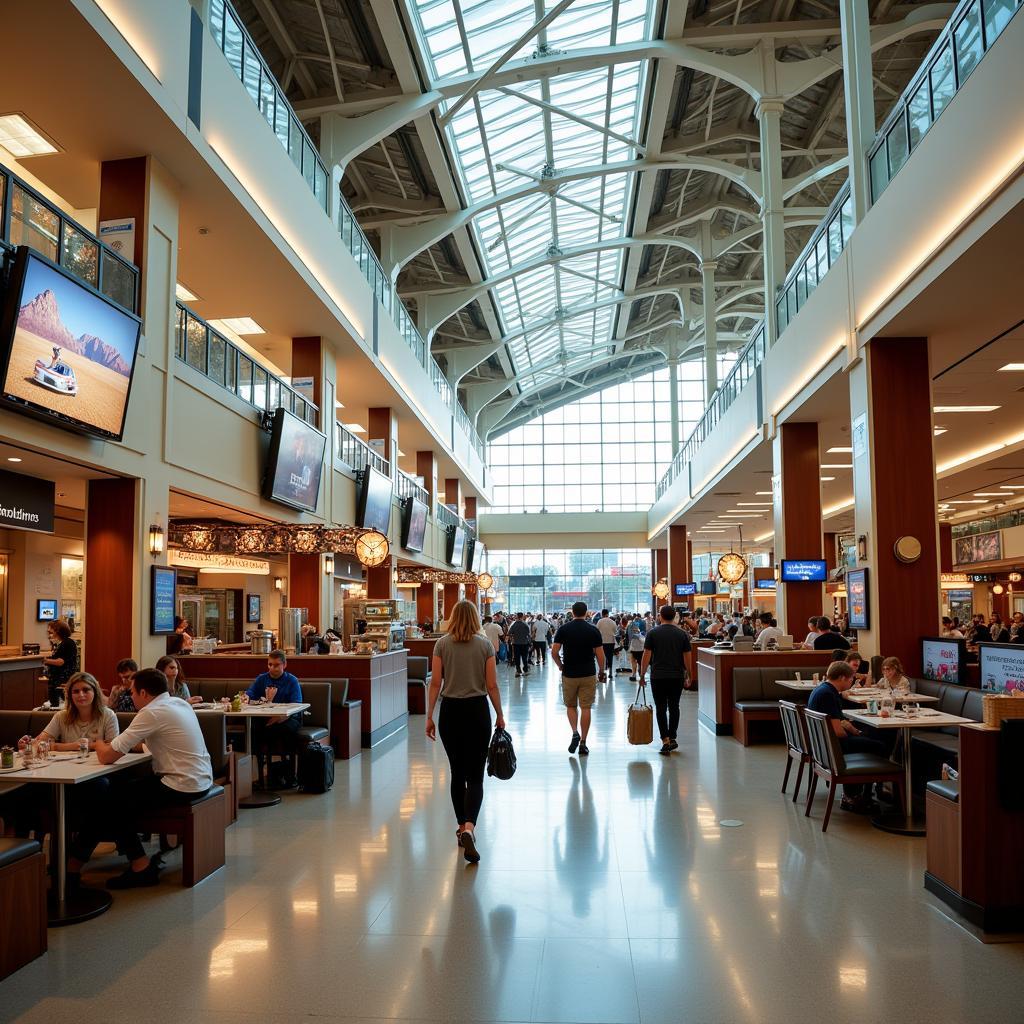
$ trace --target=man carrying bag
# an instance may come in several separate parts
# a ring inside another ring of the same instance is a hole
[[[671,606],[663,606],[659,612],[660,624],[647,633],[640,671],[640,682],[643,687],[648,668],[650,666],[652,691],[662,743],[659,753],[667,757],[678,747],[677,732],[680,714],[680,700],[687,676],[685,658],[692,648],[687,632],[675,624],[676,610]]]
[[[646,700],[646,689],[644,684],[641,680],[634,703],[628,708],[627,723],[627,734],[628,742],[632,745],[649,745],[653,739],[653,710]]]

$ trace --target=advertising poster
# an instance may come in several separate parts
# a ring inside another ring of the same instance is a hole
[[[164,635],[173,633],[176,601],[176,569],[164,566],[153,566],[151,580],[151,635]]]
[[[923,677],[941,682],[958,683],[960,676],[960,646],[955,640],[925,639],[922,643],[922,653]]]
[[[849,569],[846,574],[847,598],[847,607],[850,627],[854,629],[863,630],[869,629],[869,603],[867,580],[867,569]]]
[[[983,645],[979,646],[981,686],[984,691],[1006,693],[1017,691],[1024,693],[1024,646]]]
[[[955,560],[957,564],[970,564],[1002,559],[1001,536],[999,531],[990,532],[960,537],[955,539]]]

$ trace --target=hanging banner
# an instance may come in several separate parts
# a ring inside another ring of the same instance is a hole
[[[133,263],[135,262],[135,218],[123,218],[100,221],[98,227],[98,234],[100,239],[123,258]]]

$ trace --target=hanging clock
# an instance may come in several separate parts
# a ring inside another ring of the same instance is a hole
[[[380,566],[387,560],[390,552],[389,542],[385,535],[377,531],[369,531],[360,535],[356,541],[355,548],[357,557],[361,564],[369,568]]]
[[[670,591],[668,583],[662,580],[655,584],[652,590],[653,595],[660,600],[664,601],[669,597]]]
[[[482,590],[485,591],[489,590],[493,585],[494,581],[492,576],[488,573],[485,572],[478,575],[477,580],[478,587]]]
[[[747,564],[742,556],[734,552],[729,552],[721,557],[718,562],[717,569],[719,578],[728,584],[734,584],[740,581],[745,575],[747,571]]]

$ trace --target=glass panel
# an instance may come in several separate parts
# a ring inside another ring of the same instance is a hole
[[[795,281],[789,285],[786,295],[787,303],[787,321],[791,322],[797,314],[798,310],[797,289]]]
[[[0,238],[6,237],[3,228],[3,222],[4,212],[6,208],[5,203],[7,183],[7,177],[0,172]]]
[[[823,234],[817,243],[815,252],[818,268],[818,277],[819,281],[824,277],[827,272],[829,267],[828,254],[828,243],[827,234]]]
[[[937,118],[955,93],[956,88],[951,48],[948,43],[942,50],[931,67],[930,71],[933,105],[933,118]]]
[[[1008,23],[1014,13],[1019,0],[984,0],[984,17],[986,46],[990,47]]]
[[[870,175],[873,200],[877,201],[887,185],[889,180],[886,147],[884,142],[870,158]]]
[[[186,362],[191,366],[205,373],[207,365],[207,328],[202,322],[190,317],[187,326],[187,341]]]
[[[56,262],[58,257],[59,216],[39,202],[18,185],[13,184],[11,222],[9,240],[12,246],[27,245]]]
[[[275,114],[276,92],[274,81],[264,68],[260,80],[260,108],[268,124],[273,128],[275,124]]]
[[[315,152],[309,142],[303,139],[302,168],[303,175],[308,185],[313,189],[316,164]]]
[[[223,40],[224,0],[210,0],[210,27],[213,37],[219,48],[223,49]]]
[[[270,377],[268,384],[268,398],[267,409],[274,410],[281,406],[281,395],[282,389],[281,382],[275,377]]]
[[[238,377],[236,391],[240,398],[252,405],[252,388],[253,366],[252,360],[240,352],[238,354]]]
[[[781,335],[788,325],[788,317],[786,305],[785,296],[776,303],[777,325],[778,334]]]
[[[830,266],[835,264],[842,252],[843,248],[840,215],[836,214],[829,224],[827,234],[828,240],[829,258]]]
[[[267,409],[267,386],[268,374],[265,368],[257,365],[254,368],[253,397],[253,404],[258,408]]]
[[[136,312],[136,283],[137,277],[135,271],[130,267],[110,253],[104,250],[101,255],[102,265],[102,278],[100,288],[105,295],[125,308]]]
[[[288,150],[293,162],[297,168],[301,170],[303,135],[300,123],[292,116],[289,122],[289,141]]]
[[[901,109],[901,115],[888,133],[887,140],[889,155],[890,178],[896,174],[906,161],[909,154],[906,121],[904,113]]]
[[[177,358],[184,360],[186,353],[186,328],[187,314],[185,310],[180,307],[177,310],[177,318],[175,331],[176,335],[175,340],[175,353]]]
[[[975,0],[954,31],[956,54],[958,84],[962,85],[983,55],[979,1]]]
[[[95,287],[98,283],[99,269],[99,245],[69,224],[65,223],[63,234],[63,251],[61,264],[77,277]]]
[[[231,10],[227,8],[226,12],[223,51],[229,63],[233,69],[237,77],[242,78],[242,60],[243,34]]]
[[[286,151],[289,149],[289,121],[290,117],[287,104],[283,97],[279,95],[276,103],[274,128],[279,140]]]
[[[852,197],[848,197],[843,204],[840,213],[842,228],[842,234],[844,247],[848,243],[854,228],[853,202]]]
[[[908,105],[909,127],[909,140],[911,151],[915,148],[923,136],[929,129],[931,122],[931,111],[928,79],[927,75],[913,94]]]
[[[238,353],[234,346],[227,344],[226,346],[225,387],[229,390],[235,390],[236,380],[236,371],[237,357]]]
[[[208,375],[222,386],[225,382],[226,341],[215,333],[211,332],[209,342],[209,364]]]
[[[260,75],[261,67],[258,55],[250,42],[246,38],[243,48],[244,59],[243,84],[257,106],[260,102]]]

